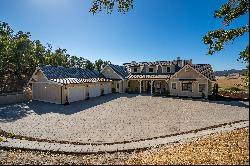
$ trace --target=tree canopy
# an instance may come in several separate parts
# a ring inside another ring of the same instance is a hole
[[[38,40],[30,40],[31,34],[27,32],[18,31],[16,34],[7,23],[0,21],[0,93],[3,93],[17,91],[21,91],[27,82],[30,78],[35,69],[39,64],[46,65],[59,66],[80,68],[84,68],[92,70],[96,69],[100,71],[103,66],[110,62],[99,59],[93,63],[85,58],[74,56],[69,55],[66,49],[58,48],[54,50],[50,44],[48,44],[45,46]]]
[[[118,11],[119,12],[125,13],[126,12],[130,9],[133,8],[133,0],[93,0],[92,6],[89,11],[90,12],[94,14],[103,10],[104,10],[108,13],[112,13],[112,11],[116,8]]]
[[[215,10],[214,15],[215,18],[223,19],[222,20],[223,27],[219,29],[207,32],[207,34],[203,37],[203,41],[207,46],[208,44],[208,54],[212,55],[213,54],[218,51],[222,50],[224,45],[235,40],[237,38],[245,34],[245,33],[249,33],[249,22],[245,23],[246,24],[239,27],[233,28],[228,28],[233,21],[237,21],[237,18],[241,17],[244,15],[249,14],[249,0],[228,0],[228,2],[227,3],[222,5],[219,10]],[[246,82],[248,86],[249,78],[249,45],[247,45],[245,49],[241,52],[239,54],[239,59],[243,60],[247,65]]]

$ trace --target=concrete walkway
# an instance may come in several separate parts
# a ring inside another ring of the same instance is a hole
[[[231,130],[247,127],[249,127],[249,121],[243,121],[245,122],[241,122],[223,126],[221,127],[213,128],[205,130],[202,130],[195,133],[194,132],[190,133],[173,136],[140,141],[121,144],[115,144],[109,145],[105,144],[97,145],[78,145],[66,144],[54,143],[42,142],[23,140],[18,139],[4,138],[6,140],[2,142],[0,142],[0,149],[3,148],[10,148],[30,150],[37,150],[54,152],[77,153],[98,153],[109,152],[124,151],[128,151],[137,149],[141,149],[159,146],[159,145],[168,144],[179,142],[184,142],[195,138],[202,137],[215,133],[233,131]]]

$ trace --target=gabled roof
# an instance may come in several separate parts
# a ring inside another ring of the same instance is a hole
[[[211,65],[209,64],[191,64],[193,65],[189,65],[192,67],[202,74],[209,79],[213,81],[215,80],[215,76],[213,75],[213,71]]]
[[[128,73],[125,67],[123,66],[116,65],[112,64],[108,64],[108,66],[112,68],[115,72],[123,78],[124,78],[129,75],[128,74]]]
[[[68,68],[60,66],[55,66],[41,65],[38,67],[49,81],[51,81],[63,84],[74,84],[90,82],[109,81],[109,80],[103,77],[102,76],[98,71],[86,69],[76,68]]]

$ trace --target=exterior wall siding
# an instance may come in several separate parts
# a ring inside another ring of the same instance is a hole
[[[170,90],[170,95],[176,96],[180,96],[197,97],[202,97],[202,92],[199,92],[199,84],[205,84],[205,89],[204,93],[207,98],[211,91],[212,90],[208,89],[212,87],[209,85],[211,81],[209,81],[200,74],[191,68],[190,68],[187,70],[184,69],[177,73],[175,77],[171,78],[168,85]],[[189,83],[187,82],[192,82],[192,92],[188,91],[182,91],[182,83]],[[179,81],[179,79],[197,79],[194,81]],[[175,82],[176,84],[177,89],[172,89],[171,85]]]

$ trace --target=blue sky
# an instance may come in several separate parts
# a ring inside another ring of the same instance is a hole
[[[222,26],[221,20],[213,18],[213,12],[221,6],[227,0],[134,0],[134,9],[127,13],[123,14],[116,12],[110,15],[103,12],[93,15],[88,12],[91,5],[92,0],[0,0],[0,20],[9,23],[15,31],[21,30],[26,32],[30,32],[33,40],[38,39],[45,44],[50,43],[55,48],[59,47],[67,49],[69,54],[83,57],[92,61],[99,59],[110,60],[112,63],[121,65],[122,63],[134,61],[147,61],[172,60],[181,57],[181,59],[193,59],[193,63],[209,63],[213,66],[214,70],[234,69],[240,69],[245,68],[245,64],[236,61],[239,53],[248,43],[248,34],[234,41],[233,45],[228,44],[224,50],[213,55],[206,55],[207,51],[207,46],[203,44],[202,38],[208,30],[216,29]],[[237,20],[231,27],[245,25],[248,21],[248,16]]]

